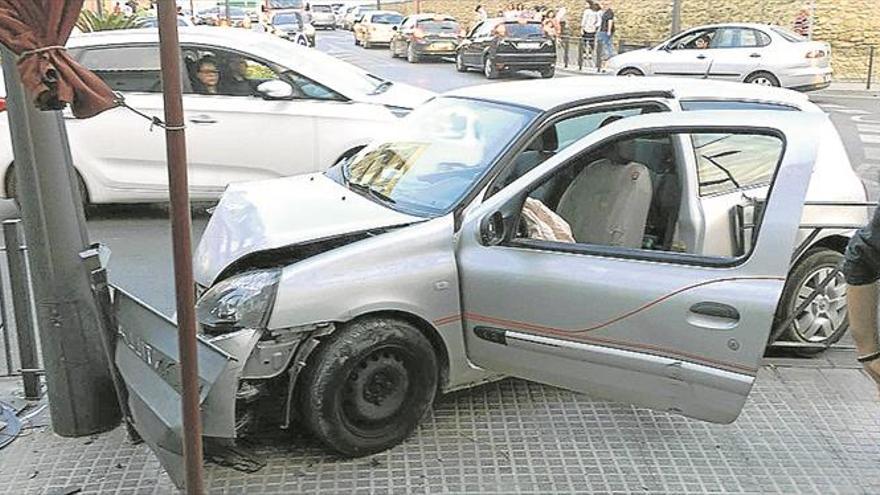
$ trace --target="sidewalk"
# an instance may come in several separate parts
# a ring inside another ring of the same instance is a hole
[[[851,362],[850,353],[840,359],[815,360],[816,368],[790,367],[785,360],[771,360],[764,366],[742,416],[732,425],[716,425],[598,400],[550,387],[512,379],[439,398],[433,413],[409,440],[390,451],[365,458],[349,460],[335,457],[310,438],[297,434],[271,436],[253,449],[268,465],[252,475],[211,464],[206,468],[206,484],[212,493],[496,493],[776,493],[861,494],[880,493],[880,404],[875,386]],[[24,434],[0,452],[0,492],[21,494],[80,493],[150,494],[175,492],[147,447],[129,445],[121,428],[92,438],[64,439],[49,432],[47,416],[39,416]]]

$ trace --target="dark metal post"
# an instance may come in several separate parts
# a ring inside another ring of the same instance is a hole
[[[578,70],[583,70],[584,60],[584,51],[586,41],[582,37],[581,40],[578,44]]]
[[[231,26],[232,24],[230,16],[230,5],[229,0],[225,0],[225,18],[228,25]]]
[[[170,196],[173,252],[178,323],[178,338],[182,392],[183,446],[187,494],[203,494],[202,464],[203,460],[201,418],[200,419],[197,349],[192,251],[191,212],[188,191],[187,160],[182,99],[179,38],[175,10],[175,0],[160,0],[158,11],[164,110]]]
[[[874,66],[875,50],[875,46],[871,45],[869,49],[868,73],[867,78],[867,82],[866,89],[870,90],[872,86]]]
[[[61,436],[84,436],[112,429],[119,424],[120,414],[110,375],[109,364],[101,351],[99,318],[86,271],[78,254],[88,246],[81,200],[61,112],[37,111],[22,86],[16,65],[16,55],[4,48],[1,54],[7,92],[8,117],[15,158],[16,187],[26,238],[29,242],[28,257],[32,275],[34,294],[53,430]]]
[[[16,333],[25,395],[28,400],[39,400],[40,394],[39,363],[37,353],[34,330],[32,323],[30,291],[24,252],[25,248],[20,237],[20,220],[8,220],[3,222],[3,235],[7,253],[7,260],[12,291]]]
[[[681,6],[682,0],[672,0],[671,25],[671,36],[680,33],[681,17]]]

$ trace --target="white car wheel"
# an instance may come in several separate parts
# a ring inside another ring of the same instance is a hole
[[[745,83],[749,84],[753,84],[771,87],[779,87],[780,83],[778,79],[773,75],[768,72],[758,72],[748,76],[744,81]]]

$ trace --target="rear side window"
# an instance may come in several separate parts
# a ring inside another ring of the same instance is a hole
[[[316,5],[312,7],[315,12],[322,12],[327,13],[332,12],[332,10],[330,6],[326,5]]]
[[[443,20],[425,19],[419,21],[417,24],[418,28],[430,33],[457,33],[459,30],[459,26],[457,22],[453,20]]]
[[[111,47],[91,49],[84,52],[80,59],[80,63],[100,77],[113,91],[146,92],[161,92],[161,83],[158,45],[143,45],[139,46]]]
[[[729,193],[738,190],[769,185],[783,151],[782,142],[776,137],[760,135],[730,134],[695,134],[692,139],[698,168],[699,191],[701,196],[710,196]]]
[[[506,37],[515,38],[541,37],[544,35],[543,26],[539,23],[530,23],[508,22],[504,24],[505,33]]]
[[[681,103],[682,109],[686,111],[713,110],[763,110],[786,111],[800,111],[795,107],[779,103],[758,102],[735,100],[683,100]]]

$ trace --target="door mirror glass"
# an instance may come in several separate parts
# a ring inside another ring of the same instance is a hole
[[[292,85],[280,80],[271,80],[261,83],[257,88],[258,94],[263,98],[269,100],[276,100],[289,99],[294,96],[294,91]]]
[[[504,217],[500,211],[497,211],[483,219],[481,226],[481,240],[484,245],[491,246],[499,245],[505,240],[506,232]]]

